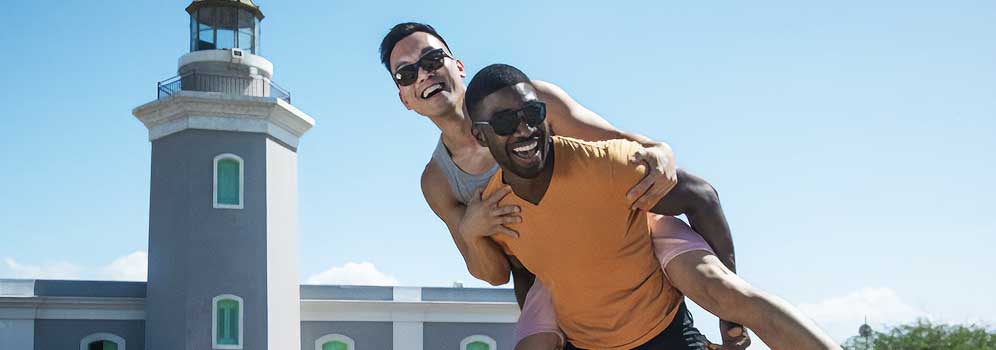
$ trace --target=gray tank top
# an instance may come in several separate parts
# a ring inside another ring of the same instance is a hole
[[[470,174],[465,172],[454,163],[450,154],[443,143],[440,139],[433,153],[432,158],[442,170],[450,186],[460,203],[464,204],[468,203],[475,190],[480,187],[485,186],[490,179],[497,171],[498,167],[497,163],[490,169],[481,174],[477,175]]]

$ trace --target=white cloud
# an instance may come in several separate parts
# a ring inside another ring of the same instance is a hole
[[[322,272],[309,276],[306,280],[306,284],[333,284],[356,285],[370,285],[391,286],[398,285],[399,281],[393,277],[378,270],[373,263],[367,262],[348,262],[340,267],[332,267]]]
[[[857,334],[858,327],[863,324],[866,316],[870,325],[877,330],[883,331],[886,325],[893,326],[910,322],[920,318],[930,318],[929,314],[904,302],[895,291],[889,288],[865,288],[844,296],[832,297],[816,303],[798,305],[801,311],[812,318],[836,340],[842,341],[849,337]]]
[[[147,252],[143,251],[137,251],[128,255],[120,257],[116,259],[108,265],[102,268],[100,274],[103,279],[125,281],[143,281],[147,280],[148,262]]]
[[[19,263],[11,258],[4,258],[2,267],[0,265],[0,276],[11,278],[40,279],[80,279],[81,268],[71,263],[65,262],[59,262],[47,263],[44,265],[26,265]]]
[[[90,268],[85,268],[69,262],[54,262],[37,265],[23,264],[11,258],[4,258],[0,267],[0,278],[47,279],[88,279],[134,281],[145,281],[147,274],[147,253],[143,251],[137,251],[118,258],[98,269]]]

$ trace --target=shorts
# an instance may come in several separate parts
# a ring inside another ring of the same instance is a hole
[[[651,340],[633,349],[634,350],[703,350],[708,349],[705,337],[694,326],[692,317],[684,302],[681,302],[675,317],[669,326]],[[576,350],[581,349],[568,342],[563,350]]]

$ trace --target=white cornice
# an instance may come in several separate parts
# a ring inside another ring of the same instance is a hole
[[[28,298],[20,297],[14,298],[0,297],[0,319],[93,319],[116,320],[141,320],[145,318],[144,305],[144,299],[138,298],[100,298],[78,297],[34,297]]]
[[[515,302],[424,302],[370,301],[306,300],[301,300],[301,321],[371,321],[394,322],[472,322],[495,323],[516,323],[520,310]]]
[[[518,320],[519,310],[515,302],[420,302],[333,300],[307,300],[301,300],[301,321],[370,321],[393,322],[451,322],[514,323]],[[145,320],[144,299],[140,298],[45,297],[0,297],[0,320],[25,319],[68,319]]]
[[[148,128],[151,141],[188,129],[198,129],[266,133],[286,144],[296,148],[300,137],[316,124],[314,119],[287,102],[273,97],[259,97],[227,94],[214,92],[181,91],[169,97],[147,103],[134,109],[133,114]]]

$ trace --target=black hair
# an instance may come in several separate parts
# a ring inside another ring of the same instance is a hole
[[[431,25],[414,22],[407,22],[395,25],[385,36],[382,41],[379,49],[381,62],[389,72],[393,73],[390,64],[390,56],[396,44],[407,36],[417,32],[423,32],[433,36],[440,40],[451,55],[452,52],[445,41],[436,31]]]
[[[530,80],[526,74],[512,66],[504,64],[492,64],[479,71],[472,79],[466,90],[464,102],[471,119],[473,119],[474,111],[485,97],[503,88],[515,85],[524,82],[530,83]]]

